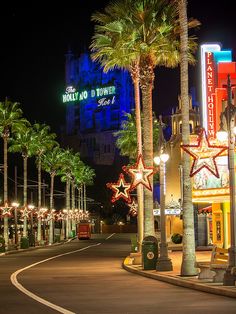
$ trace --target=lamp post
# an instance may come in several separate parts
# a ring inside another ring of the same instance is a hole
[[[166,142],[164,138],[162,126],[162,120],[160,115],[159,120],[159,129],[158,152],[158,156],[155,156],[154,159],[155,164],[160,165],[160,213],[161,231],[160,254],[157,260],[156,270],[161,271],[171,271],[173,268],[171,260],[168,256],[168,245],[166,239],[166,227],[165,204],[165,163],[168,161],[169,157],[165,150],[166,146]]]
[[[235,164],[234,160],[235,150],[235,133],[234,133],[236,113],[236,107],[232,103],[232,93],[231,88],[230,75],[228,75],[227,88],[227,92],[228,96],[227,105],[225,109],[221,114],[220,118],[221,122],[220,127],[220,131],[216,133],[219,140],[227,140],[227,133],[224,128],[225,123],[227,128],[228,134],[228,159],[229,179],[230,201],[230,237],[229,260],[229,264],[227,268],[224,276],[223,285],[230,286],[235,285],[236,277],[236,223],[236,210],[235,208],[236,204],[235,181]]]

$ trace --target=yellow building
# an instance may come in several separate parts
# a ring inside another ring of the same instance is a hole
[[[180,97],[179,96],[179,100],[178,107],[172,111],[171,120],[172,133],[169,141],[168,142],[167,149],[170,157],[166,165],[166,208],[170,207],[174,203],[181,203],[182,196],[181,179],[182,168],[181,165],[181,151],[180,147],[182,140],[182,113],[181,109],[182,107]],[[182,219],[181,215],[167,215],[166,218],[167,234],[167,238],[170,238],[173,233],[178,233],[182,234]],[[193,107],[192,103],[192,99],[190,96],[189,101],[190,132],[193,136],[199,130],[200,120],[200,116],[199,112],[198,107]]]
[[[192,185],[193,191],[192,195],[195,224],[195,234],[197,246],[203,246],[213,244],[223,247],[228,248],[230,244],[230,216],[229,193],[229,187],[227,163],[227,156],[221,156],[217,163],[221,177],[217,178],[206,169],[193,177]],[[181,132],[182,130],[182,121],[181,102],[179,97],[179,104],[176,110],[172,112],[171,120],[172,130],[172,134],[167,147],[170,157],[166,165],[166,208],[170,207],[170,204],[181,202],[182,196],[182,172],[181,157],[182,151],[180,147],[182,140]],[[189,102],[190,130],[191,134],[190,142],[197,140],[200,127],[200,116],[198,107],[192,107],[192,100],[190,97]],[[173,233],[183,233],[182,219],[181,215],[170,214],[166,216],[166,227],[167,237],[169,240]],[[199,180],[208,172],[205,186],[201,185]]]

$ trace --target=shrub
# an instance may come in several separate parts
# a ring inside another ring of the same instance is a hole
[[[29,241],[29,246],[35,246],[35,238],[34,234],[30,233],[29,233],[28,237]]]
[[[0,250],[1,254],[3,252],[5,252],[5,241],[3,237],[1,235],[0,237]]]
[[[171,239],[174,244],[178,244],[182,243],[182,240],[183,236],[182,235],[178,233],[174,233],[171,237]]]
[[[60,234],[56,234],[55,236],[54,234],[54,242],[60,242]]]
[[[29,248],[29,239],[27,237],[23,237],[21,238],[20,247],[21,249],[25,249]]]

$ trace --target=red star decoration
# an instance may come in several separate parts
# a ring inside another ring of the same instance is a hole
[[[198,143],[195,145],[181,145],[181,148],[187,153],[193,157],[193,162],[190,173],[190,177],[192,177],[202,169],[205,168],[211,172],[214,175],[219,178],[219,175],[215,159],[224,152],[228,148],[225,146],[221,146],[211,145],[207,137],[206,130],[202,129],[198,139]]]
[[[141,154],[138,157],[138,159],[135,166],[131,167],[128,167],[124,166],[123,169],[126,172],[130,174],[131,174],[133,180],[131,186],[132,191],[135,188],[140,184],[142,184],[148,189],[152,192],[152,188],[149,179],[149,177],[155,173],[155,171],[153,167],[147,167],[145,166],[143,158]]]
[[[119,199],[122,198],[129,203],[130,201],[131,203],[130,195],[129,193],[131,185],[125,181],[124,175],[121,173],[120,175],[117,183],[107,183],[107,187],[113,190],[114,194],[111,200],[113,203]]]
[[[12,207],[8,206],[8,202],[5,202],[4,206],[2,207],[0,207],[0,209],[2,212],[2,217],[8,216],[9,218],[11,215],[11,211]]]

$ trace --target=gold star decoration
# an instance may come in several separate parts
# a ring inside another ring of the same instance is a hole
[[[221,146],[211,145],[207,137],[206,130],[202,129],[198,139],[198,143],[197,144],[187,145],[181,145],[181,148],[187,153],[193,157],[193,162],[190,173],[190,177],[194,177],[193,176],[204,168],[205,168],[210,171],[213,175],[219,178],[218,168],[217,167],[215,159],[224,152],[228,148],[225,146]]]
[[[46,221],[48,222],[55,219],[55,215],[57,215],[53,212],[51,212],[47,214]]]
[[[5,202],[4,206],[0,207],[0,209],[2,212],[2,217],[8,216],[9,218],[11,215],[11,211],[12,207],[10,206],[8,206],[8,202]]]
[[[27,217],[25,218],[29,218],[29,213],[31,212],[26,205],[21,211],[21,217],[23,218]]]
[[[56,215],[57,220],[63,220],[65,215],[61,212],[60,212],[57,214]]]
[[[131,167],[124,166],[123,169],[126,172],[132,176],[131,190],[132,190],[138,186],[139,184],[143,184],[145,187],[151,191],[152,191],[152,188],[150,182],[149,177],[155,173],[155,171],[153,167],[147,167],[145,166],[143,158],[141,154],[138,157],[137,161],[135,166]]]
[[[36,212],[37,218],[44,218],[45,214],[45,210],[44,209],[40,209]]]
[[[131,204],[128,204],[129,208],[130,206],[129,214],[134,217],[135,216],[137,216],[138,212],[138,205],[135,201],[134,199],[133,199]]]
[[[119,199],[122,198],[129,203],[131,201],[129,192],[130,190],[131,185],[125,181],[124,175],[121,173],[120,175],[117,183],[107,183],[107,187],[111,189],[114,193],[111,200],[112,202],[113,203]]]

